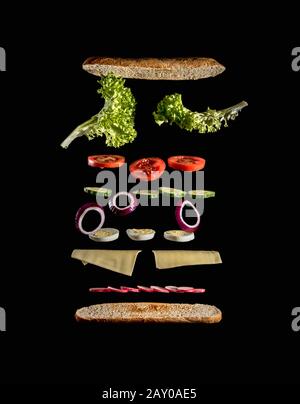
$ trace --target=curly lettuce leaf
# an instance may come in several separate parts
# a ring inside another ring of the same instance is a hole
[[[163,123],[176,124],[182,129],[189,131],[197,131],[200,133],[215,132],[221,129],[223,123],[226,128],[228,125],[228,121],[235,119],[241,109],[248,105],[247,102],[243,101],[231,107],[221,110],[216,110],[208,108],[207,111],[199,113],[191,111],[183,105],[181,94],[176,93],[174,94],[165,96],[158,104],[156,110],[153,114],[155,120],[158,125],[162,125]]]
[[[72,141],[81,136],[85,135],[90,140],[104,135],[106,138],[106,145],[117,148],[133,141],[136,137],[137,133],[134,127],[134,123],[136,106],[136,101],[130,89],[124,86],[125,81],[122,77],[117,77],[112,74],[109,74],[101,78],[98,82],[101,86],[97,92],[104,98],[105,102],[103,107],[98,114],[94,115],[88,120],[77,127],[73,131],[61,144],[62,148],[67,148]]]

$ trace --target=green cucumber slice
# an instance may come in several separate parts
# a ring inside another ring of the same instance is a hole
[[[178,198],[184,198],[186,194],[186,192],[182,190],[173,188],[163,187],[159,187],[159,191],[161,194],[170,195],[171,197]]]
[[[189,193],[188,194],[194,198],[206,198],[215,197],[215,193],[214,191],[198,190],[191,190],[187,192]]]
[[[133,194],[142,196],[146,196],[150,198],[151,199],[155,199],[159,197],[159,192],[155,190],[151,190],[141,189],[142,190],[137,190],[133,191]]]
[[[85,187],[84,190],[84,192],[94,195],[100,194],[106,197],[108,197],[112,194],[112,190],[102,187]]]

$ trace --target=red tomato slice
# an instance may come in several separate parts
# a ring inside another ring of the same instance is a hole
[[[168,158],[168,166],[176,170],[189,171],[196,171],[201,170],[204,168],[205,164],[205,159],[199,157],[193,156],[173,156]]]
[[[163,173],[166,167],[165,163],[162,159],[155,157],[150,157],[134,161],[129,167],[130,172],[134,177],[139,179],[143,181],[152,181],[158,179]]]
[[[103,155],[98,155],[88,156],[88,165],[93,167],[104,168],[117,168],[122,166],[125,162],[125,157],[118,155],[112,155],[107,154]]]

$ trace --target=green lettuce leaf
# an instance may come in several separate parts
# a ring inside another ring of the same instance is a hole
[[[222,125],[227,128],[228,124],[228,121],[235,119],[241,109],[248,105],[247,102],[243,101],[231,107],[221,110],[216,110],[208,108],[206,112],[195,112],[191,111],[183,105],[181,94],[176,93],[174,94],[165,96],[158,104],[156,110],[153,114],[155,120],[158,125],[162,125],[163,123],[176,124],[182,129],[189,131],[197,131],[200,133],[215,132],[221,129]]]
[[[88,120],[77,127],[73,131],[61,144],[62,148],[67,148],[72,141],[81,136],[85,135],[90,140],[104,135],[106,138],[106,145],[117,148],[133,141],[136,137],[137,133],[134,127],[134,123],[136,106],[136,101],[130,89],[124,86],[125,81],[122,77],[117,77],[112,74],[106,76],[101,78],[98,82],[101,86],[98,92],[104,98],[105,102],[103,107],[98,114],[94,115]]]

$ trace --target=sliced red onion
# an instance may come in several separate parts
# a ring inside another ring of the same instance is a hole
[[[133,194],[126,192],[120,192],[116,194],[109,200],[108,205],[111,211],[115,214],[119,216],[124,216],[129,214],[133,212],[137,207],[139,203],[138,201]],[[118,197],[120,197],[122,195],[126,196],[129,200],[130,201],[128,206],[122,207],[118,207],[116,202]]]
[[[75,217],[75,223],[78,230],[82,233],[86,235],[92,234],[93,233],[100,229],[103,225],[105,220],[105,216],[104,211],[102,207],[95,203],[89,203],[85,204],[81,207],[78,210]],[[82,223],[85,216],[89,211],[95,211],[99,213],[100,215],[100,222],[98,226],[94,229],[90,231],[83,230]]]
[[[179,226],[182,230],[189,232],[193,232],[197,231],[200,223],[200,215],[198,211],[194,205],[189,201],[187,200],[182,201],[184,202],[179,203],[176,208],[175,213],[176,219]],[[183,208],[186,206],[190,206],[195,211],[197,218],[197,222],[193,225],[191,225],[187,224],[183,218],[182,214],[183,212]]]

